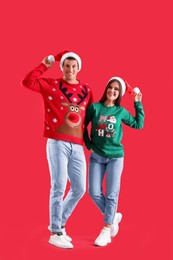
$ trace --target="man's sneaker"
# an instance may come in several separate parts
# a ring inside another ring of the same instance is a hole
[[[122,218],[122,214],[120,213],[116,213],[115,216],[113,224],[111,226],[110,236],[113,237],[115,237],[117,234],[119,230],[119,224]]]
[[[100,234],[96,239],[94,243],[94,245],[99,246],[105,246],[109,243],[111,242],[110,232],[110,228],[105,227],[101,230]]]
[[[61,248],[64,248],[69,249],[73,248],[73,246],[71,242],[67,241],[63,235],[58,236],[57,234],[54,234],[50,236],[49,243]]]
[[[65,239],[70,242],[72,241],[72,238],[67,235],[66,232],[65,228],[61,228],[61,231]]]

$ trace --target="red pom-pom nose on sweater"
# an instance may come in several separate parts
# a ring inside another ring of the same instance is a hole
[[[79,115],[75,113],[70,113],[68,117],[68,118],[71,122],[76,123],[79,121]]]

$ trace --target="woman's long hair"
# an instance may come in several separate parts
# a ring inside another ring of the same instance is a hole
[[[119,85],[119,95],[117,99],[115,101],[114,99],[114,104],[118,106],[120,106],[121,101],[122,97],[122,87],[121,83],[117,80],[115,79],[111,79],[113,80],[110,80],[106,86],[105,90],[100,100],[99,101],[99,102],[104,103],[106,101],[107,97],[106,93],[107,93],[108,88],[110,88],[110,87],[113,82],[117,82]]]

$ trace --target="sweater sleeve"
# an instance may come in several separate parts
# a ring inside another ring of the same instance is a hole
[[[89,107],[94,101],[94,99],[92,90],[90,90],[90,99],[88,105]]]
[[[39,79],[42,74],[47,70],[47,67],[42,63],[38,66],[28,74],[25,77],[22,81],[22,85],[32,90],[37,92],[41,92],[41,82],[40,84],[41,79]]]
[[[89,151],[91,148],[91,141],[90,137],[88,133],[88,128],[87,128],[92,119],[92,114],[93,116],[94,107],[92,103],[87,109],[86,113],[85,122],[84,138],[84,141],[85,145]]]
[[[123,117],[122,120],[125,124],[133,128],[138,129],[142,129],[144,125],[144,112],[142,104],[139,100],[138,102],[134,102],[135,112],[135,116],[132,116],[128,111],[124,109]]]

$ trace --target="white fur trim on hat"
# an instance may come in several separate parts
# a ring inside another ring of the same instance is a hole
[[[79,67],[79,72],[81,69],[81,59],[76,53],[72,52],[68,52],[66,53],[62,56],[62,57],[60,61],[60,67],[62,71],[63,69],[63,64],[64,60],[68,58],[68,57],[72,57],[77,60]]]
[[[108,83],[112,80],[117,80],[121,83],[122,89],[122,97],[125,93],[126,89],[126,85],[123,79],[119,77],[112,77],[108,82]]]

